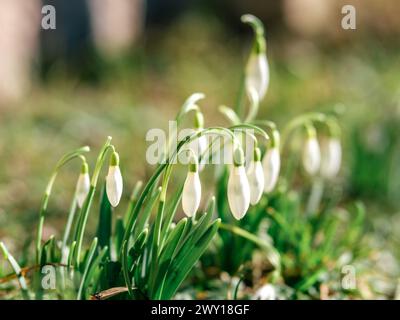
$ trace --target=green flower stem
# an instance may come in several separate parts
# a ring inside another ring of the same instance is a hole
[[[270,146],[271,148],[275,147],[279,147],[280,141],[280,134],[275,123],[271,121],[267,120],[257,120],[253,121],[254,126],[255,125],[262,126],[269,129],[270,135],[269,133],[270,141]]]
[[[266,140],[268,141],[272,139],[271,138],[266,131],[255,125],[249,124],[243,123],[245,124],[234,125],[236,126],[232,126],[228,129],[235,131],[233,130],[254,130],[254,132],[260,135]]]
[[[289,137],[294,131],[300,127],[305,126],[311,123],[321,123],[326,125],[330,135],[334,136],[338,136],[340,133],[340,129],[336,120],[330,116],[316,112],[305,114],[295,118],[288,123],[282,132],[282,143],[281,148],[284,149]]]
[[[69,153],[63,156],[58,162],[55,167],[46,187],[46,189],[42,199],[41,208],[39,212],[39,221],[37,230],[36,249],[36,260],[37,264],[40,264],[41,248],[42,235],[45,216],[47,212],[48,203],[52,190],[55,180],[59,171],[65,164],[74,159],[78,157],[82,159],[83,158],[82,154],[90,151],[90,148],[87,146],[80,148]]]
[[[98,156],[91,180],[91,185],[88,194],[80,211],[78,224],[77,229],[76,237],[75,239],[77,244],[76,249],[74,253],[74,261],[77,267],[79,267],[84,234],[90,210],[92,204],[98,181],[99,175],[101,170],[104,165],[108,151],[109,151],[113,154],[115,153],[115,149],[111,142],[112,138],[109,136],[106,141],[101,150]]]
[[[5,260],[7,260],[17,276],[23,298],[27,300],[29,300],[29,295],[27,286],[26,281],[24,277],[21,272],[21,269],[19,265],[15,259],[8,251],[3,242],[0,242],[0,249],[2,252]]]
[[[218,107],[219,112],[220,112],[230,121],[232,125],[236,125],[241,123],[241,121],[239,117],[235,111],[231,108],[224,105],[222,105]]]
[[[266,43],[264,35],[264,27],[260,19],[250,14],[246,14],[241,17],[241,21],[244,23],[249,24],[252,28],[254,32],[255,36],[255,40],[254,42],[252,51],[256,54],[262,54],[266,52]]]
[[[61,248],[62,262],[62,263],[66,264],[67,262],[68,256],[66,255],[66,251],[68,239],[69,237],[73,222],[77,209],[77,200],[76,198],[77,192],[75,189],[75,191],[72,202],[70,208],[66,225],[64,232]]]
[[[185,115],[193,111],[197,112],[201,112],[199,107],[196,103],[200,100],[205,98],[205,95],[202,93],[194,93],[186,99],[186,100],[181,107],[176,117],[175,116],[176,126],[176,130],[177,130],[179,126]],[[177,132],[172,132],[169,136],[167,144],[167,152],[171,152],[172,144],[173,140],[171,138],[177,135]],[[168,154],[164,156],[167,158]],[[163,160],[165,159],[161,159],[159,160]]]
[[[260,102],[256,90],[253,88],[249,88],[251,89],[249,93],[250,97],[250,104],[248,113],[244,121],[246,123],[253,121],[257,115],[259,107]]]

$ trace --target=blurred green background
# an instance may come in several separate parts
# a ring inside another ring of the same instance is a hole
[[[96,1],[73,0],[67,6],[61,1],[51,1],[57,11],[57,30],[40,30],[40,7],[47,2],[33,1],[29,12],[21,7],[22,1],[4,0],[0,5],[7,9],[0,16],[0,48],[8,48],[1,51],[0,74],[0,174],[0,236],[12,252],[34,234],[41,197],[53,166],[62,154],[79,146],[89,144],[93,151],[89,157],[91,163],[107,135],[111,135],[121,155],[126,199],[137,180],[146,178],[153,169],[145,160],[147,130],[154,127],[166,128],[184,100],[194,92],[204,92],[208,98],[200,104],[204,111],[207,125],[226,123],[216,108],[222,104],[232,106],[235,102],[241,76],[251,43],[252,34],[249,28],[240,24],[240,15],[251,12],[260,17],[265,24],[271,75],[269,92],[260,109],[260,118],[273,120],[281,127],[295,116],[307,111],[338,111],[343,132],[344,158],[340,179],[333,186],[341,195],[344,203],[359,198],[366,203],[368,221],[378,247],[399,257],[400,203],[400,61],[399,57],[400,13],[395,0],[373,1],[220,1]],[[58,179],[50,205],[50,214],[46,222],[46,234],[55,233],[64,222],[78,174],[78,163],[63,171]],[[343,30],[341,26],[343,4],[353,4],[357,11],[357,30]]]

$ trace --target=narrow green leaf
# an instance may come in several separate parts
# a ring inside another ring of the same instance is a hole
[[[8,251],[6,247],[3,242],[0,242],[0,248],[3,254],[5,260],[6,259],[7,260],[17,276],[23,298],[27,300],[29,300],[29,295],[27,286],[26,281],[24,277],[21,272],[21,269],[19,265],[15,259]]]
[[[198,240],[196,243],[192,244],[188,242],[180,251],[174,259],[166,275],[166,281],[162,291],[156,299],[171,299],[176,292],[183,281],[204,252],[217,232],[220,224],[220,219],[216,219]]]
[[[99,217],[99,221],[97,231],[97,236],[100,249],[101,248],[106,247],[110,247],[111,242],[112,224],[112,209],[107,196],[106,192],[105,183],[102,188],[101,197]]]
[[[80,284],[77,296],[77,300],[81,300],[84,296],[84,286],[89,270],[91,264],[94,258],[98,243],[98,239],[96,238],[95,237],[92,243],[88,252],[87,258],[84,265],[84,270]]]

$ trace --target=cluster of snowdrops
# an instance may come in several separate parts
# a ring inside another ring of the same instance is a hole
[[[172,299],[204,253],[211,245],[216,234],[222,229],[255,245],[263,246],[257,237],[239,226],[221,221],[214,196],[208,199],[205,207],[201,209],[202,191],[200,173],[215,153],[225,152],[227,162],[218,165],[229,172],[226,187],[227,206],[235,220],[243,219],[251,206],[257,206],[261,199],[274,191],[279,180],[281,168],[281,151],[294,131],[301,132],[303,137],[302,164],[307,175],[331,179],[339,173],[341,161],[340,129],[334,116],[317,113],[304,114],[290,121],[281,134],[273,121],[256,119],[259,103],[266,97],[269,81],[269,73],[263,24],[253,15],[244,15],[241,20],[250,25],[254,33],[254,41],[246,66],[242,83],[243,95],[238,103],[247,107],[246,117],[241,115],[236,110],[222,105],[219,109],[231,123],[230,127],[204,127],[204,121],[199,102],[205,95],[198,93],[194,94],[185,101],[175,119],[178,127],[189,114],[194,114],[194,126],[191,134],[186,136],[175,145],[168,141],[154,173],[146,183],[138,182],[133,191],[125,213],[114,219],[114,211],[119,209],[123,191],[123,179],[119,166],[119,156],[109,137],[100,151],[91,175],[85,155],[89,147],[80,148],[64,155],[57,164],[46,187],[39,216],[36,243],[36,258],[34,267],[21,267],[2,242],[0,246],[13,271],[20,288],[20,297],[27,299],[58,298],[73,299],[125,297],[137,299]],[[48,213],[48,204],[57,175],[63,166],[75,159],[81,160],[82,165],[62,239],[59,241],[52,237],[43,241],[42,237],[45,218]],[[85,233],[88,219],[99,184],[101,169],[106,163],[108,170],[104,185],[100,187],[100,206],[97,233],[89,247],[85,247]],[[188,172],[185,182],[172,195],[167,192],[173,171],[181,154],[187,155]],[[56,267],[54,287],[49,290],[43,284],[44,275],[40,268],[48,265]],[[271,248],[269,259],[274,268],[279,271],[279,254]],[[176,221],[176,214],[181,208],[187,217]],[[212,148],[221,137],[226,142]]]

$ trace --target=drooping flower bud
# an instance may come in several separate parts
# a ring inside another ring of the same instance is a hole
[[[259,102],[263,99],[267,91],[269,84],[269,77],[270,79],[269,71],[269,67],[267,58],[265,50],[252,50],[246,68],[246,78],[245,82],[247,94],[251,97],[251,88],[255,89],[258,95]]]
[[[230,175],[228,181],[228,188],[227,193],[229,206],[232,213],[235,219],[239,220],[243,218],[247,211],[249,207],[250,203],[250,188],[244,165],[244,156],[243,151],[238,147],[234,152],[234,164],[231,169]]]
[[[254,148],[254,158],[249,167],[247,173],[249,182],[250,190],[250,203],[253,205],[257,204],[261,198],[264,190],[264,174],[262,165],[261,160],[261,152],[259,148]]]
[[[192,156],[188,172],[184,185],[183,189],[182,198],[182,207],[185,214],[189,217],[191,217],[195,215],[200,205],[201,197],[201,184],[198,171],[198,165],[197,160]]]
[[[258,100],[261,101],[264,97],[268,88],[269,82],[269,68],[266,53],[266,43],[264,35],[264,29],[261,21],[257,18],[251,15],[245,15],[242,17],[242,21],[251,25],[255,33],[255,38],[253,48],[250,55],[246,68],[246,77],[245,82],[247,94],[251,97],[251,88],[255,89],[258,95]]]
[[[83,162],[82,165],[80,174],[77,182],[76,189],[76,199],[79,207],[81,208],[89,192],[90,187],[90,183],[89,170],[87,162]]]
[[[114,152],[111,156],[110,164],[108,174],[106,178],[106,191],[108,199],[111,205],[115,208],[119,203],[122,195],[123,187],[123,181],[119,166],[119,157],[118,153]]]
[[[342,152],[341,144],[339,139],[335,137],[331,137],[322,143],[321,158],[321,167],[320,172],[322,177],[329,179],[335,177],[338,173],[340,169],[341,164]]]
[[[277,146],[275,146],[267,150],[262,161],[263,170],[264,174],[264,192],[267,193],[271,192],[275,187],[278,180],[279,175],[280,171],[280,165],[281,165],[279,149]]]
[[[321,158],[319,144],[315,134],[312,134],[307,137],[305,142],[302,156],[303,166],[306,172],[311,175],[314,175],[319,171],[320,167]]]

